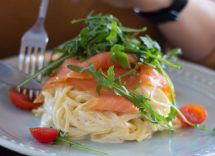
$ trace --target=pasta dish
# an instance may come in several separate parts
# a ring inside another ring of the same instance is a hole
[[[18,86],[19,87],[27,83],[41,74],[47,78],[39,95],[33,103],[43,104],[39,107],[28,100],[21,103],[17,103],[17,99],[14,98],[14,94],[20,96],[18,92],[14,89],[10,90],[10,97],[13,103],[21,108],[32,109],[35,115],[41,117],[40,128],[31,128],[30,130],[33,136],[39,141],[43,143],[48,143],[56,141],[66,142],[76,147],[98,152],[78,143],[75,143],[71,140],[89,139],[95,142],[119,143],[125,141],[140,141],[150,138],[154,132],[166,130],[174,130],[178,128],[187,126],[196,127],[206,119],[207,114],[204,108],[199,105],[188,105],[178,109],[176,105],[174,89],[172,82],[165,70],[166,66],[178,69],[181,65],[176,61],[171,60],[181,52],[176,48],[166,54],[161,53],[161,48],[158,43],[145,34],[146,28],[136,29],[124,27],[117,18],[111,15],[94,15],[90,14],[87,18],[71,21],[74,23],[85,22],[86,26],[80,32],[76,37],[58,46],[54,51],[54,56],[52,60],[35,74]],[[22,95],[23,100],[28,99]]]
[[[56,74],[47,81],[41,94],[43,106],[34,111],[37,115],[42,114],[41,125],[43,127],[53,127],[69,133],[72,138],[77,139],[89,137],[92,141],[103,142],[121,142],[125,140],[133,140],[142,141],[143,139],[150,138],[153,132],[163,130],[168,128],[160,124],[154,124],[149,121],[142,119],[137,108],[130,102],[126,99],[115,94],[109,90],[105,89],[102,90],[100,95],[96,95],[96,82],[88,75],[80,75],[78,73],[65,69],[68,64],[83,65],[87,62],[91,62],[95,66],[108,67],[112,64],[108,52],[104,52],[94,56],[83,62],[78,62],[75,58],[71,58],[64,62],[64,63]],[[147,66],[141,66],[140,69],[139,76],[130,75],[124,78],[127,87],[133,88],[132,84],[140,82],[142,86],[138,88],[138,92],[148,98],[153,109],[162,116],[166,116],[169,114],[171,105],[171,91],[168,84],[163,76],[154,68]],[[120,67],[116,67],[115,73],[119,74],[127,71]],[[173,126],[171,120],[168,125]],[[101,60],[101,64],[97,63]]]

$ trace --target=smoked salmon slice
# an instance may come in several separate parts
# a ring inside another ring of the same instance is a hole
[[[112,95],[106,96],[108,95],[104,96],[95,97],[88,101],[88,102],[85,106],[86,110],[87,109],[98,111],[108,111],[122,113],[135,114],[139,112],[137,108],[128,100],[123,97],[114,95]]]
[[[128,69],[122,69],[118,64],[113,64],[110,57],[108,52],[105,52],[95,55],[83,62],[80,61],[73,57],[66,60],[57,71],[54,76],[50,77],[46,82],[43,87],[43,89],[48,89],[54,87],[65,85],[69,85],[74,87],[75,89],[87,92],[95,96],[90,100],[86,106],[86,110],[87,109],[98,111],[108,111],[122,113],[138,113],[138,109],[127,99],[121,96],[115,95],[110,89],[102,88],[99,96],[96,92],[96,88],[97,82],[89,75],[85,73],[78,73],[70,70],[66,67],[70,64],[82,67],[86,67],[90,63],[92,63],[96,69],[103,69],[104,73],[111,65],[115,65],[115,75],[118,76],[128,71]],[[139,82],[140,82],[142,86],[154,86],[162,88],[167,94],[171,94],[167,83],[164,77],[155,69],[153,67],[142,65],[138,70],[138,74],[134,75],[126,76],[123,80],[126,86],[131,89]],[[129,55],[129,62],[135,66],[136,60],[133,56]]]
[[[120,65],[115,64],[112,62],[108,52],[104,52],[93,56],[86,60],[87,61],[82,62],[78,60],[74,57],[72,57],[64,61],[64,62],[61,66],[56,72],[54,76],[50,77],[46,82],[44,86],[46,89],[50,84],[55,83],[63,82],[70,78],[85,79],[91,79],[93,78],[89,75],[85,73],[80,73],[72,71],[66,67],[69,65],[74,65],[82,67],[86,67],[91,63],[94,65],[95,69],[106,69],[110,66],[113,65],[117,67]],[[136,59],[133,56],[129,55],[128,57],[129,61],[131,64],[135,64],[136,63]]]

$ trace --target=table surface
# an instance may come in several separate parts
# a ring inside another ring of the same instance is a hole
[[[6,148],[0,146],[0,155],[4,156],[2,155],[7,156],[9,155],[10,156],[25,156],[25,155],[12,151]]]

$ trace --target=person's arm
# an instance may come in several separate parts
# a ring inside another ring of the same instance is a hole
[[[170,22],[165,23],[157,25],[157,26],[163,35],[171,45],[182,48],[185,57],[190,60],[195,61],[207,60],[206,58],[210,57],[212,52],[215,52],[215,0],[188,0],[188,4],[181,13],[178,21]],[[104,0],[110,3],[114,4],[118,1],[118,7],[129,6],[135,8],[135,7],[142,11],[148,12],[152,12],[170,6],[173,0]],[[214,61],[215,63],[215,58]]]
[[[211,52],[214,51],[215,47],[215,4],[213,1],[209,0],[190,0],[185,8],[181,13],[180,18],[178,21],[174,22],[170,22],[158,25],[158,27],[164,36],[166,37],[167,41],[177,47],[181,47],[184,52],[184,56],[190,60],[195,61],[199,61],[205,58],[210,55]]]

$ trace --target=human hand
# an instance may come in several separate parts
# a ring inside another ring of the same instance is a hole
[[[165,8],[171,5],[172,1],[173,0],[102,0],[114,6],[122,8],[138,8],[140,10],[148,12],[153,11],[155,11],[160,9]]]

